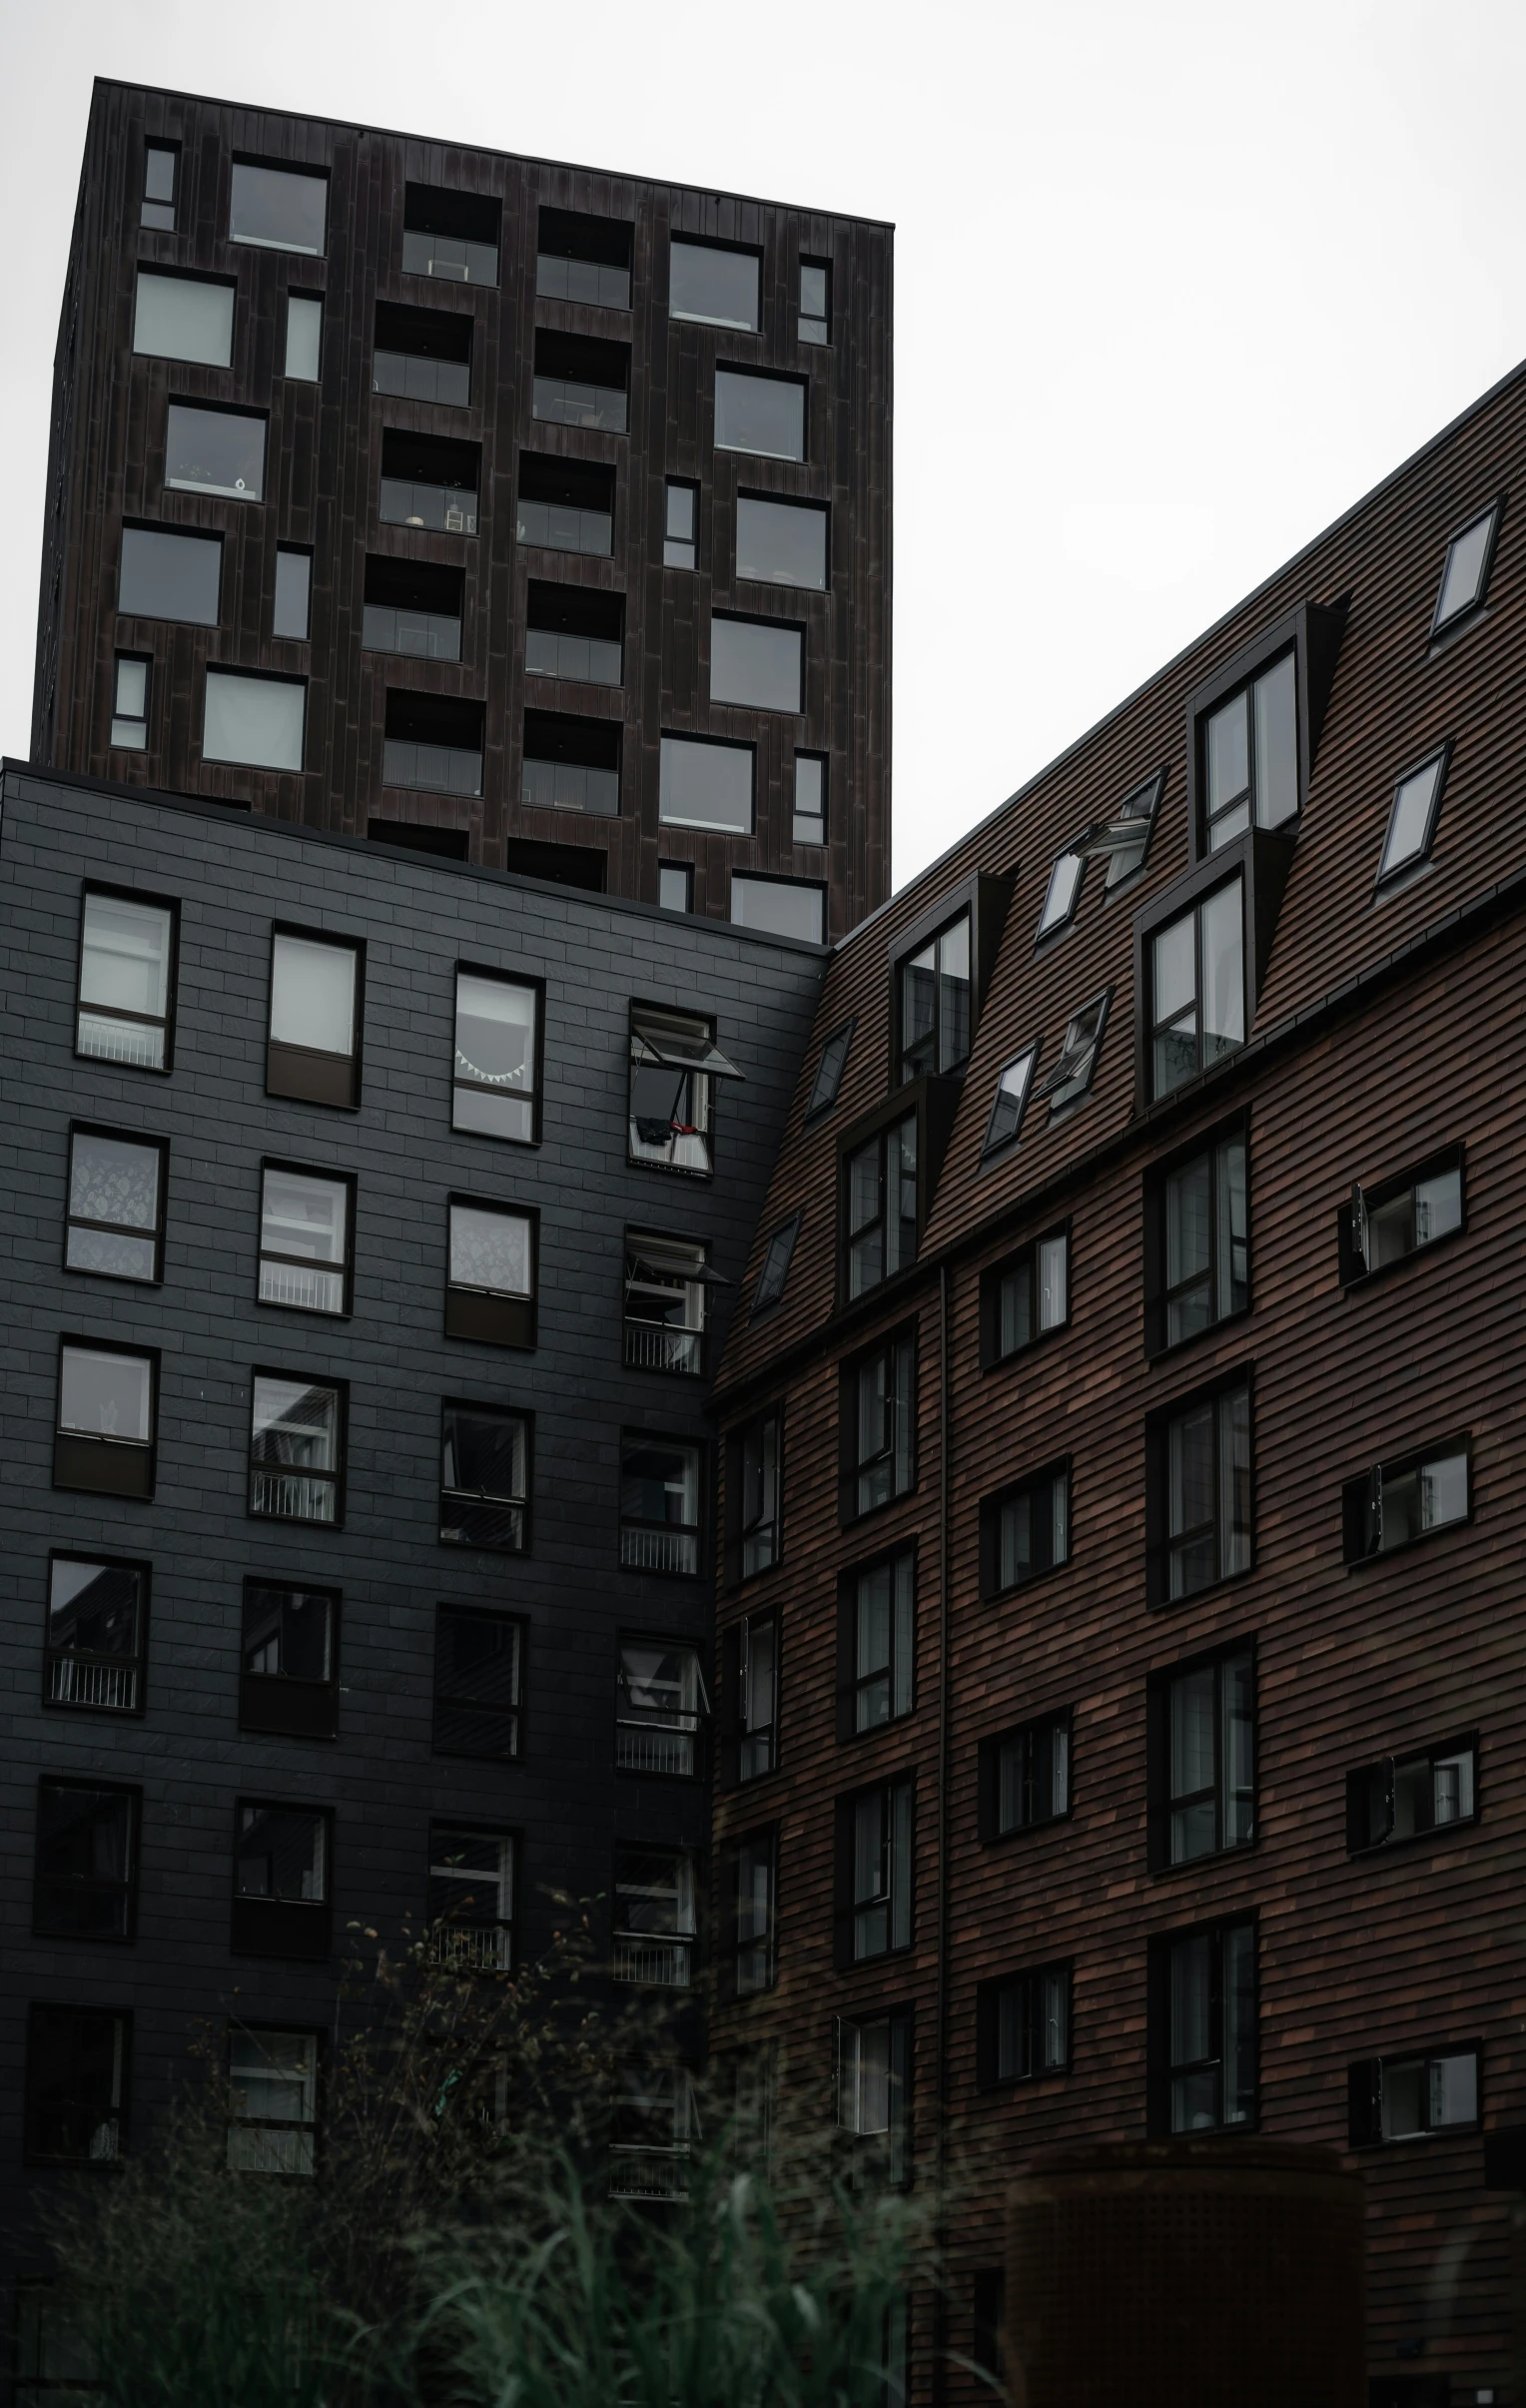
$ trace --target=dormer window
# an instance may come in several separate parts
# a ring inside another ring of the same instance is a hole
[[[969,913],[963,913],[901,965],[899,970],[900,1076],[902,1083],[930,1073],[949,1073],[963,1066],[969,1055],[971,1038],[971,953]]]
[[[1204,818],[1207,851],[1214,851],[1250,827],[1276,828],[1297,815],[1299,808],[1296,659],[1291,648],[1209,715],[1203,728]]]
[[[1235,876],[1198,904],[1153,933],[1148,942],[1150,1029],[1149,1093],[1158,1100],[1245,1043],[1245,1020],[1243,881]]]
[[[1041,942],[1069,924],[1074,917],[1079,901],[1086,863],[1086,854],[1079,848],[1063,852],[1053,865],[1035,940]]]
[[[1483,610],[1504,500],[1498,499],[1454,536],[1448,545],[1430,633],[1432,641],[1457,629]]]

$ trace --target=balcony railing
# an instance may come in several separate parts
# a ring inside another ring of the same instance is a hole
[[[627,431],[628,403],[626,392],[565,379],[535,376],[532,383],[532,418],[597,430],[623,433]]]
[[[688,2197],[688,2145],[680,2143],[667,2147],[643,2147],[622,2143],[610,2143],[610,2194],[612,2198],[680,2201]]]
[[[528,807],[574,811],[597,816],[617,816],[619,811],[619,777],[617,771],[579,764],[525,758],[522,769],[521,802]]]
[[[388,737],[383,744],[383,783],[401,788],[473,798],[481,794],[482,756],[479,751]]]
[[[614,1943],[612,1973],[616,1981],[647,1987],[690,1988],[692,1942],[687,1940],[661,1940],[633,1934],[616,1934]]]
[[[136,1709],[138,1698],[138,1669],[135,1663],[78,1656],[54,1655],[48,1661],[48,1698],[53,1703],[131,1712]]]
[[[630,272],[626,269],[605,264],[539,254],[537,258],[536,292],[539,296],[579,304],[626,310],[630,305]]]
[[[311,1268],[268,1259],[262,1260],[260,1275],[260,1301],[308,1310],[334,1313],[342,1311],[344,1303],[344,1273],[338,1270]]]
[[[503,1924],[474,1926],[452,1923],[439,1923],[434,1926],[429,1941],[430,1961],[456,1971],[507,1971],[511,1962],[510,1928]]]
[[[471,284],[495,286],[498,280],[498,255],[497,246],[407,229],[403,230],[402,267],[404,272]]]
[[[161,1068],[163,1060],[164,1034],[161,1028],[93,1014],[83,1007],[79,1017],[78,1047],[80,1052],[93,1058],[140,1068]]]
[[[655,1726],[626,1719],[616,1721],[616,1769],[663,1776],[691,1778],[695,1771],[697,1718],[691,1719],[690,1728]]]
[[[697,1375],[701,1369],[703,1332],[628,1319],[624,1323],[624,1366]]]
[[[336,1514],[336,1488],[333,1480],[313,1478],[294,1472],[274,1472],[255,1468],[252,1474],[251,1509],[257,1514],[270,1517],[319,1522],[333,1522]]]
[[[621,1562],[624,1567],[661,1573],[692,1574],[698,1571],[698,1533],[625,1524],[620,1531]]]
[[[380,488],[380,517],[382,522],[474,536],[477,531],[478,496],[474,490],[416,480],[382,477]]]
[[[527,632],[525,662],[527,672],[575,681],[618,687],[622,680],[622,648],[619,642],[548,630],[532,628]]]
[[[458,617],[399,607],[367,603],[363,613],[363,648],[409,657],[451,662],[460,660],[461,623]]]
[[[453,406],[469,405],[470,363],[435,360],[415,355],[377,350],[374,355],[373,393]]]
[[[612,513],[579,508],[569,504],[520,498],[517,509],[516,533],[519,543],[591,556],[608,557],[612,551]]]

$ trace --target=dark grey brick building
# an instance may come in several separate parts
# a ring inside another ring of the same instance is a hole
[[[705,1404],[792,1094],[826,959],[815,947],[159,794],[7,765],[0,832],[3,1459],[5,1786],[0,1865],[6,1980],[0,2013],[0,2178],[12,2222],[42,2167],[111,2156],[163,2099],[197,2017],[242,2026],[247,2162],[299,2162],[310,2145],[311,2035],[329,2022],[347,1926],[442,1928],[442,1946],[489,1965],[544,1947],[550,1884],[606,1897],[615,1971],[679,1995],[695,1987],[705,1839],[713,1475]]]

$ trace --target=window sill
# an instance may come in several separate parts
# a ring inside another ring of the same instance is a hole
[[[994,2098],[1019,2093],[1027,2094],[1049,2085],[1062,2083],[1072,2076],[1075,2067],[1071,2062],[1062,2067],[1046,2067],[1043,2071],[1024,2076],[991,2077],[976,2084],[980,2095]]]
[[[1358,1273],[1354,1278],[1341,1280],[1342,1293],[1357,1293],[1432,1256],[1469,1233],[1465,1220],[1462,1225],[1375,1268]]]
[[[1242,1570],[1229,1574],[1179,1596],[1159,1595],[1146,1598],[1150,1612],[1169,1612],[1186,1609],[1205,1599],[1217,1598],[1250,1580],[1258,1568],[1254,1561]]]
[[[1253,1308],[1253,1301],[1214,1320],[1201,1329],[1193,1331],[1178,1339],[1166,1341],[1152,1347],[1146,1342],[1144,1349],[1146,1362],[1151,1365],[1171,1362],[1191,1348],[1214,1336],[1226,1328],[1232,1328],[1249,1318]]]
[[[1390,1838],[1347,1851],[1348,1862],[1365,1864],[1392,1855],[1402,1855],[1418,1848],[1445,1841],[1456,1833],[1473,1831],[1479,1827],[1481,1816],[1476,1812],[1469,1817],[1456,1819],[1400,1838]]]
[[[1372,2156],[1418,2145],[1429,2146],[1455,2138],[1463,2138],[1478,2134],[1484,2128],[1480,2117],[1466,2122],[1459,2122],[1434,2129],[1371,2141],[1346,2141],[1350,2153]]]
[[[1040,1348],[1059,1338],[1069,1334],[1073,1325],[1069,1313],[1064,1321],[1057,1323],[1004,1354],[994,1356],[981,1365],[983,1376],[1008,1369],[1027,1360]]]
[[[860,1747],[886,1735],[899,1733],[915,1722],[918,1709],[914,1706],[911,1710],[869,1727],[838,1732],[837,1744],[840,1748],[851,1749]]]
[[[1061,1562],[1042,1568],[1026,1578],[994,1591],[982,1591],[979,1601],[984,1605],[1005,1605],[1073,1569],[1075,1559],[1069,1556]]]
[[[1253,1857],[1260,1848],[1262,1836],[1259,1828],[1251,1841],[1205,1853],[1179,1862],[1154,1866],[1149,1869],[1151,1881],[1164,1882]]]
[[[915,1482],[911,1487],[880,1503],[859,1509],[849,1510],[840,1509],[839,1527],[844,1530],[856,1529],[887,1513],[919,1493]]]
[[[1346,1559],[1345,1568],[1348,1573],[1361,1571],[1402,1558],[1460,1531],[1471,1529],[1476,1516],[1471,1510],[1467,1515],[1437,1526],[1395,1546],[1359,1557]]]
[[[1062,1815],[1053,1815],[1003,1831],[999,1831],[980,1840],[982,1848],[996,1848],[1031,1839],[1043,1833],[1070,1826],[1075,1820],[1073,1808]]]

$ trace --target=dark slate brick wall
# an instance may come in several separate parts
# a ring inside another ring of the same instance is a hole
[[[0,2218],[19,2205],[23,2053],[30,2000],[133,2009],[133,2116],[140,2135],[202,2019],[329,2024],[336,1972],[233,1957],[229,1944],[235,1799],[250,1794],[334,1808],[336,1946],[354,1921],[392,1940],[423,1912],[430,1816],[472,1819],[521,1831],[521,1946],[538,1951],[552,1927],[545,1886],[605,1892],[617,1836],[704,1844],[705,1790],[613,1773],[615,1640],[622,1629],[708,1639],[711,1585],[621,1572],[617,1556],[618,1437],[627,1424],[709,1439],[704,1386],[621,1367],[622,1233],[627,1222],[708,1238],[717,1270],[739,1283],[819,992],[823,955],[718,925],[296,831],[267,820],[9,768],[0,823],[0,1349],[4,1476],[0,1491]],[[175,1070],[166,1080],[73,1055],[81,887],[87,878],[181,899]],[[138,1939],[130,1948],[31,1937],[36,1782],[43,1772],[141,1783],[144,1799]],[[367,941],[364,1093],[354,1116],[267,1098],[263,1080],[270,932],[274,918]],[[147,1557],[154,1567],[146,1714],[140,1722],[41,1706],[47,1553],[59,1545]],[[59,1333],[155,1344],[162,1350],[157,1494],[145,1504],[62,1493],[50,1484]],[[337,1743],[259,1738],[237,1728],[242,1582],[257,1573],[341,1587],[342,1731]],[[450,1131],[453,969],[459,959],[545,979],[543,1142],[532,1151]],[[627,1012],[632,997],[708,1012],[746,1084],[721,1090],[710,1184],[626,1164]],[[165,1283],[156,1290],[61,1269],[69,1125],[75,1117],[170,1139]],[[337,1532],[254,1521],[245,1513],[251,1371],[255,1363],[351,1381],[347,1522]],[[342,1322],[256,1304],[260,1164],[265,1155],[353,1172],[359,1182],[354,1315]],[[510,1606],[528,1619],[523,1763],[504,1768],[431,1756],[432,1630],[439,1600]],[[526,1406],[536,1414],[532,1553],[519,1559],[442,1549],[436,1537],[439,1401],[446,1395]],[[514,1354],[442,1336],[446,1198],[451,1190],[540,1208],[538,1348]],[[720,1289],[712,1363],[740,1289]]]

